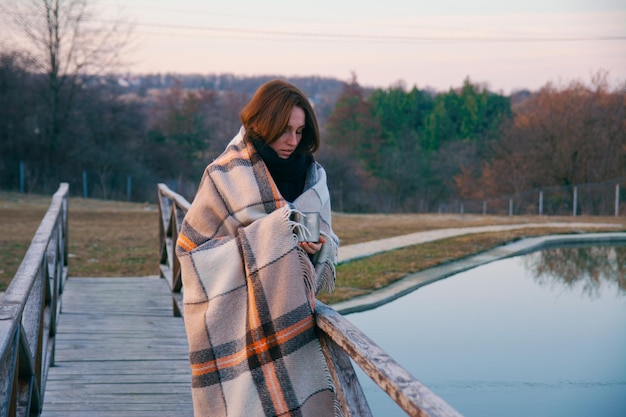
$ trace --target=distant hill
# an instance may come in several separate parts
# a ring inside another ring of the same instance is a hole
[[[183,74],[165,73],[167,74],[127,75],[118,77],[121,85],[137,92],[148,89],[165,89],[179,86],[185,89],[207,89],[217,91],[228,91],[239,92],[252,95],[260,85],[272,79],[279,78],[285,79],[301,89],[312,98],[323,96],[337,96],[341,91],[345,81],[333,78],[315,76],[305,77],[288,77],[276,75],[250,76],[239,76],[231,74],[210,74],[206,75],[194,74]]]
[[[306,94],[316,109],[317,115],[321,123],[328,116],[344,86],[344,81],[335,78],[315,76],[301,77],[289,77],[277,75],[245,76],[230,74],[184,74],[166,73],[164,74],[153,74],[141,75],[129,74],[122,76],[118,76],[118,84],[128,90],[142,96],[151,90],[158,90],[179,87],[186,89],[204,89],[222,92],[235,92],[251,97],[258,87],[267,81],[277,78],[285,79],[298,87]]]

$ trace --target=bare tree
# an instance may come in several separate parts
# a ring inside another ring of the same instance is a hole
[[[110,20],[101,20],[104,15],[97,10],[93,1],[87,0],[2,0],[0,10],[12,25],[17,40],[14,44],[19,45],[33,54],[36,61],[36,71],[45,75],[44,93],[47,103],[47,114],[43,123],[41,139],[45,141],[46,157],[43,161],[45,170],[54,177],[54,168],[63,135],[74,104],[76,95],[91,76],[103,74],[120,65],[122,53],[129,44],[132,26],[118,17]]]
[[[626,95],[623,89],[610,90],[605,73],[599,73],[590,87],[579,81],[573,81],[562,88],[550,83],[516,107],[513,121],[503,123],[499,132],[499,139],[492,144],[493,157],[484,163],[480,178],[474,178],[475,173],[465,170],[455,180],[462,196],[467,197],[481,195],[476,191],[481,188],[487,196],[493,197],[504,194],[517,194],[534,188],[605,182],[623,178],[626,174],[626,132],[624,128],[626,117]]]

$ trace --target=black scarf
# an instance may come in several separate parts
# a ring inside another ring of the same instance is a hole
[[[292,202],[303,192],[305,183],[307,170],[310,164],[313,160],[312,156],[305,153],[295,152],[286,159],[281,159],[272,148],[259,139],[252,138],[252,143],[266,165],[281,194],[287,201]]]

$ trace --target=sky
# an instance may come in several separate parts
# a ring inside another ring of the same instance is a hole
[[[118,14],[134,23],[134,45],[128,57],[128,70],[137,73],[173,72],[182,73],[232,73],[238,75],[326,76],[348,81],[354,73],[362,86],[386,88],[401,83],[408,87],[431,88],[442,91],[460,86],[467,77],[473,82],[483,84],[491,90],[507,94],[520,89],[537,90],[547,83],[565,84],[576,79],[588,83],[599,70],[607,71],[614,84],[626,82],[626,1],[621,0],[347,0],[286,1],[280,0],[176,0],[99,0],[103,18],[111,19]]]

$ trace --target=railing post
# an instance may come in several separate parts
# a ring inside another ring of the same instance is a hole
[[[50,206],[36,232],[23,260],[0,302],[0,416],[24,416],[39,415],[43,406],[43,399],[48,371],[53,361],[58,309],[63,283],[67,273],[67,201],[70,187],[67,183],[62,183],[52,199]]]
[[[403,409],[411,416],[428,417],[462,417],[458,413],[414,378],[361,332],[347,321],[336,311],[316,300],[315,315],[317,325],[320,331],[320,341],[333,380],[336,386],[342,409],[346,417],[370,417],[371,413],[360,384],[352,366],[350,358],[356,363]],[[160,265],[161,276],[167,279],[171,287],[175,316],[178,308],[183,314],[180,293],[181,283],[176,281],[179,268],[175,266],[175,244],[184,215],[188,211],[190,204],[181,196],[173,192],[164,184],[158,184],[158,194],[160,221],[159,227],[160,233],[161,257]]]
[[[338,399],[342,407],[343,414],[347,417],[368,417],[372,416],[370,408],[356,373],[352,365],[350,358],[347,353],[340,348],[326,333],[320,331],[320,341],[323,353],[329,366],[329,371],[336,389]]]
[[[333,309],[318,301],[315,308],[316,314],[316,322],[320,330],[326,334],[331,341],[344,351],[348,353],[353,361],[410,416],[427,417],[462,417],[459,413],[425,386],[417,380],[355,326]]]
[[[172,296],[173,308],[173,316],[182,316],[183,312],[182,293],[181,294],[182,282],[180,278],[180,265],[175,253],[176,242],[181,225],[185,214],[189,208],[190,204],[186,199],[171,190],[164,184],[158,184],[159,222],[159,235],[161,256],[160,261],[160,271],[161,277],[166,279],[169,285]]]

